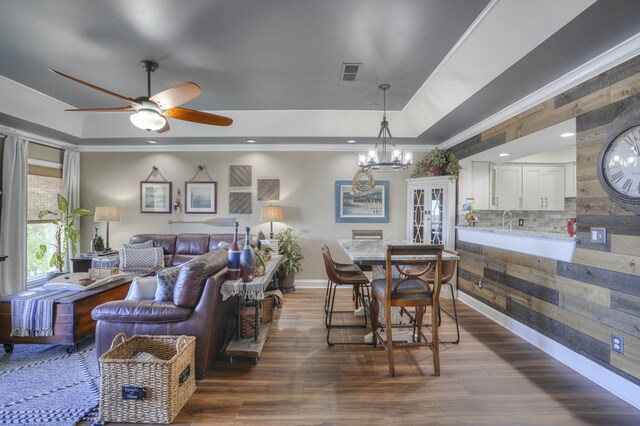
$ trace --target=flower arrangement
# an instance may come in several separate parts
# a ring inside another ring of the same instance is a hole
[[[459,161],[456,156],[452,151],[435,148],[424,156],[420,161],[415,164],[411,177],[413,178],[429,176],[451,175],[450,179],[454,181],[458,178],[461,168]]]

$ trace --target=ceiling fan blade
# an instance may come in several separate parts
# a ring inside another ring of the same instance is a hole
[[[150,100],[156,103],[161,109],[165,110],[173,108],[188,102],[200,96],[201,90],[197,84],[192,82],[184,82],[156,94],[150,97]]]
[[[164,116],[181,120],[189,121],[204,124],[222,126],[230,126],[234,121],[230,118],[218,115],[207,113],[200,111],[177,107],[166,110],[162,115]]]
[[[73,112],[121,112],[132,111],[135,109],[129,106],[124,106],[126,107],[116,107],[96,108],[74,109],[67,109],[64,111]]]
[[[166,122],[164,126],[160,129],[156,130],[157,133],[163,133],[170,130],[170,126],[168,120],[166,120]]]
[[[97,86],[90,83],[85,82],[69,75],[53,69],[49,67],[49,70],[61,76],[71,80],[78,83],[94,89],[106,94],[110,95],[125,101],[128,103],[133,104],[139,106],[143,106],[143,104],[139,102],[124,96],[108,90]]]

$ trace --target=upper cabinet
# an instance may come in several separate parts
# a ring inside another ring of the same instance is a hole
[[[564,196],[575,196],[575,164],[547,166],[510,164],[498,165],[488,162],[473,162],[471,167],[472,173],[471,181],[474,200],[474,209],[479,210],[564,210]],[[567,191],[573,187],[573,192]]]
[[[523,201],[522,205],[524,210],[564,210],[565,184],[565,170],[563,166],[522,166],[522,191]]]
[[[495,180],[494,208],[500,210],[522,210],[522,166],[516,165],[496,165]]]

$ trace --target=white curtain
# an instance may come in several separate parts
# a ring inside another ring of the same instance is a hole
[[[7,136],[4,143],[2,199],[2,214],[0,222],[0,254],[9,256],[5,262],[0,262],[0,295],[9,295],[26,289],[27,275],[27,183],[28,161],[28,140],[15,136]]]
[[[67,199],[70,211],[76,208],[80,207],[80,190],[79,186],[80,176],[80,158],[79,151],[74,148],[70,149],[66,149],[64,153],[62,183],[62,195]],[[65,270],[71,270],[70,257],[73,254],[71,244],[67,248],[67,254],[65,260]],[[79,228],[80,226],[79,219],[77,219],[75,225]]]

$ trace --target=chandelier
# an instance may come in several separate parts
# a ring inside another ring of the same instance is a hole
[[[389,124],[386,117],[386,90],[390,88],[390,84],[382,84],[378,86],[383,92],[383,118],[375,146],[366,153],[359,153],[359,162],[358,164],[362,171],[386,171],[405,170],[413,163],[412,158],[412,153],[409,151],[402,151],[396,147],[395,142],[389,129]],[[389,142],[390,146],[386,146]]]

